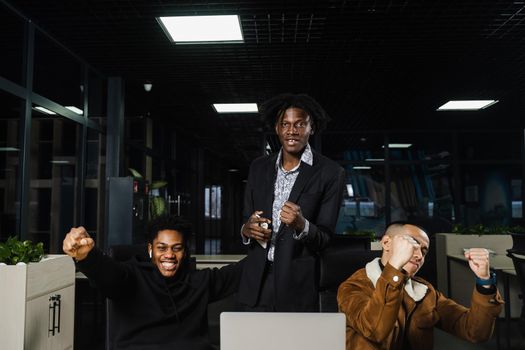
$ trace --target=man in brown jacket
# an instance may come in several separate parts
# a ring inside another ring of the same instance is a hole
[[[480,342],[488,340],[491,336],[495,320],[500,312],[503,302],[495,286],[495,275],[490,273],[488,250],[480,248],[472,248],[464,254],[471,269],[476,276],[476,287],[473,292],[470,309],[456,303],[439,292],[428,282],[414,275],[423,264],[429,245],[429,239],[426,233],[418,227],[408,224],[392,224],[387,229],[381,241],[383,249],[382,257],[372,261],[340,285],[337,298],[340,311],[346,314],[347,323],[346,342],[346,349],[409,349],[413,350],[433,348],[433,326],[438,327],[445,331],[472,342]]]

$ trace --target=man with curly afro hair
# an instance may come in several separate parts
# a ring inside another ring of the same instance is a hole
[[[305,94],[287,94],[277,95],[263,104],[260,109],[263,119],[275,130],[281,145],[280,152],[255,159],[251,164],[245,192],[244,209],[244,224],[241,230],[243,242],[249,249],[239,288],[239,302],[247,311],[318,311],[317,273],[318,253],[326,247],[334,231],[339,211],[345,181],[344,170],[336,163],[313,150],[309,144],[310,136],[323,130],[329,120],[327,113],[314,99]]]

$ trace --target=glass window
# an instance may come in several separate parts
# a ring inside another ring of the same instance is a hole
[[[496,131],[478,132],[463,132],[458,135],[458,142],[459,156],[461,160],[520,160],[522,149],[523,131],[515,130],[517,131],[510,131],[500,132]]]
[[[453,209],[454,205],[452,191],[452,181],[453,177],[451,167],[449,163],[441,162],[430,162],[406,165],[392,165],[391,170],[391,217],[392,221],[403,220],[414,220],[419,221],[423,219],[438,218],[451,222],[453,218]]]
[[[18,226],[17,219],[19,215],[19,170],[21,147],[21,143],[19,139],[21,113],[20,115],[24,101],[3,91],[0,91],[0,100],[2,103],[2,109],[0,113],[0,241],[4,241],[7,237],[16,235]]]
[[[91,70],[90,69],[88,76],[88,112],[89,118],[104,126],[106,125],[107,102],[107,81],[105,77],[99,75]]]
[[[385,224],[385,196],[384,165],[375,165],[371,164],[366,166],[358,165],[346,165],[346,190],[343,194],[343,200],[336,227],[336,234],[342,234],[353,231],[372,230],[379,234],[383,232]]]
[[[400,160],[404,161],[409,160],[423,161],[438,160],[446,160],[450,159],[452,152],[452,142],[451,133],[429,132],[414,132],[412,133],[390,133],[388,137],[389,147],[389,156],[392,161]]]
[[[217,219],[221,219],[222,215],[222,186],[205,186],[205,218]]]
[[[81,63],[49,38],[38,31],[35,34],[34,73],[33,86],[34,92],[51,100],[69,109],[78,109],[77,114],[82,114],[83,107],[83,71]]]
[[[24,85],[23,78],[23,52],[25,36],[25,22],[17,15],[12,12],[2,3],[0,6],[0,23],[2,23],[3,30],[0,31],[0,45],[2,53],[0,55],[0,76],[19,84]]]
[[[360,134],[343,134],[325,133],[323,137],[322,153],[333,160],[337,160],[358,161],[376,163],[384,160],[384,148],[382,147],[384,143],[384,134],[370,134],[366,133]]]
[[[84,221],[82,224],[91,234],[96,236],[98,242],[104,241],[104,226],[105,180],[105,175],[104,152],[105,136],[97,131],[88,128],[87,138],[86,167]]]
[[[467,165],[462,167],[462,180],[463,184],[462,203],[463,218],[462,223],[467,226],[473,226],[478,224],[482,224],[488,227],[505,225],[513,225],[519,223],[521,216],[521,184],[522,170],[519,166],[505,165],[481,164],[483,165]]]
[[[36,242],[43,242],[46,252],[59,254],[62,250],[62,241],[64,236],[74,224],[76,185],[77,187],[77,137],[79,125],[65,118],[53,116],[46,116],[34,111],[31,128],[31,145],[29,166],[30,182],[28,225],[28,238]]]

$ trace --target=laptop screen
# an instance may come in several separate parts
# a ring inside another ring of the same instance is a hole
[[[291,350],[295,349],[302,350],[345,350],[345,316],[341,313],[268,313],[246,312],[222,312],[220,319],[220,338],[221,350],[269,350]]]

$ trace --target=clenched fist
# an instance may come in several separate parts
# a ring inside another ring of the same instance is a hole
[[[78,261],[85,259],[89,252],[93,249],[94,245],[94,241],[87,232],[84,227],[81,226],[76,228],[71,228],[70,232],[66,236],[63,242],[63,251],[68,255]]]
[[[483,248],[471,248],[464,253],[466,259],[468,259],[469,265],[471,269],[476,275],[480,279],[490,279],[490,274],[489,253],[487,249]]]

